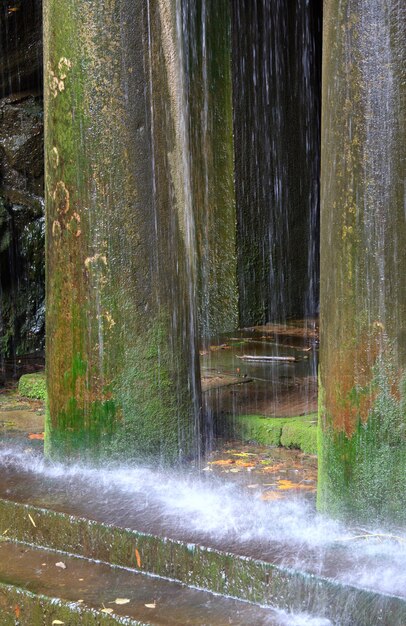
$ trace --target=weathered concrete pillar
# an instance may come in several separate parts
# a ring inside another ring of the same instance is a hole
[[[368,521],[387,519],[404,522],[406,518],[406,219],[404,204],[405,110],[405,62],[404,53],[406,6],[396,0],[379,3],[366,0],[327,0],[324,5],[322,132],[321,265],[320,445],[318,505],[320,510],[339,516],[345,515]]]
[[[195,336],[193,246],[194,232],[184,166],[186,135],[182,113],[183,84],[175,0],[44,0],[45,51],[47,255],[47,364],[48,410],[45,445],[49,454],[71,453],[110,454],[120,459],[152,456],[171,461],[196,452],[199,445],[199,380]]]
[[[232,103],[231,58],[231,5],[229,0],[182,0],[185,38],[185,56],[186,78],[189,98],[188,109],[190,120],[190,159],[193,202],[196,218],[198,269],[197,273],[199,321],[200,335],[205,340],[219,333],[234,330],[238,325],[238,309],[236,247],[236,229]]]

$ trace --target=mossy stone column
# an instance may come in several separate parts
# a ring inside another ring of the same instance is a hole
[[[66,454],[97,456],[109,455],[121,460],[144,457],[172,461],[197,453],[199,446],[199,381],[195,334],[192,258],[193,242],[193,220],[185,200],[184,134],[181,108],[183,83],[174,0],[44,0],[45,63],[47,255],[47,398],[46,449],[51,456]]]
[[[200,337],[205,341],[219,333],[233,330],[238,327],[238,304],[236,248],[236,227],[232,106],[231,47],[231,5],[229,0],[183,0],[183,11],[185,39],[185,62],[188,99],[191,181],[196,221],[197,251],[198,258],[197,273],[197,291]]]
[[[324,3],[321,234],[321,318],[319,468],[318,508],[336,516],[352,516],[361,521],[406,521],[406,216],[404,207],[405,111],[406,67],[404,53],[406,6],[396,0],[379,3],[366,0],[328,0]]]

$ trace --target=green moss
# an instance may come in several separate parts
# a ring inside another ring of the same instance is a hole
[[[283,424],[280,445],[287,448],[297,448],[307,454],[317,454],[317,414],[313,414],[308,416],[296,418],[291,418]]]
[[[287,418],[273,418],[255,415],[249,415],[235,416],[228,421],[227,428],[228,434],[236,436],[245,441],[254,441],[260,444],[278,446],[301,449],[304,453],[313,454],[317,454],[317,417],[315,413],[310,415]]]
[[[36,594],[24,589],[0,582],[0,626],[14,626],[18,624],[33,626],[43,626],[54,623],[66,624],[70,626],[104,626],[122,624],[135,626],[145,624],[136,620],[115,616],[111,616],[104,614],[100,611],[84,608],[74,602],[66,602],[40,594]],[[16,608],[18,608],[19,620],[16,616]]]
[[[367,420],[363,423],[360,418],[352,435],[335,429],[324,404],[324,392],[320,386],[319,473],[317,505],[319,510],[339,518],[347,518],[365,522],[376,522],[405,523],[406,519],[405,503],[406,499],[406,426],[404,422],[406,390],[406,375],[400,383],[400,389],[394,392],[389,364],[380,358],[374,369],[373,387],[376,393],[376,398]]]
[[[36,372],[38,373],[26,374],[19,379],[18,388],[19,395],[24,397],[36,399],[46,400],[46,381],[44,372]]]
[[[190,372],[198,368],[196,354],[191,349],[188,289],[191,274],[186,257],[187,238],[183,229],[184,204],[178,191],[182,162],[175,108],[161,110],[171,100],[168,82],[172,77],[169,57],[161,39],[160,4],[155,5],[151,13],[151,51],[147,50],[142,21],[136,19],[144,4],[139,0],[123,9],[127,19],[118,21],[116,2],[105,2],[102,8],[84,0],[62,3],[57,0],[45,0],[44,7],[45,89],[46,116],[47,294],[47,329],[48,397],[45,447],[47,454],[121,458],[153,456],[172,460],[189,454],[197,431],[193,416],[199,403],[195,398]],[[152,72],[154,87],[151,103],[148,90],[140,96],[139,86]],[[156,123],[150,128],[148,112],[153,107]],[[151,142],[154,146],[155,174],[151,170]],[[155,59],[151,67],[144,66],[147,58]],[[154,195],[154,184],[160,192]]]

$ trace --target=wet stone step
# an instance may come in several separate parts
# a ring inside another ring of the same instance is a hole
[[[123,623],[127,624],[176,625],[244,625],[248,624],[276,626],[301,623],[304,617],[287,615],[281,612],[190,588],[175,582],[138,573],[124,568],[112,567],[107,564],[67,555],[59,552],[35,548],[4,540],[0,544],[0,624],[30,626],[66,624],[72,626],[78,624],[108,624]],[[316,624],[329,624],[324,619]]]
[[[102,563],[115,571],[124,571],[156,581],[169,581],[188,595],[191,589],[205,597],[224,599],[230,612],[236,598],[236,606],[252,607],[275,606],[279,612],[269,610],[265,621],[247,621],[147,622],[155,624],[218,624],[279,624],[299,626],[321,626],[333,624],[339,626],[406,626],[406,603],[404,598],[378,591],[373,591],[334,579],[307,573],[302,569],[303,563],[292,569],[194,544],[188,544],[127,529],[113,527],[70,515],[0,499],[0,546],[7,546],[8,537],[18,545],[47,547],[54,556],[52,571],[57,572],[56,562],[63,561],[66,565],[65,556],[67,549],[71,554],[80,555],[79,562]],[[2,573],[2,567],[9,577],[11,570],[6,565],[0,566],[0,580],[26,588],[24,581],[7,578]],[[151,603],[142,598],[142,604],[154,604],[158,595],[153,593]],[[0,563],[7,563],[11,560],[0,553]],[[97,604],[101,608],[106,596],[101,594]],[[302,619],[301,614],[317,615],[316,618]],[[116,597],[124,597],[118,586]],[[114,589],[108,582],[102,589]],[[299,615],[301,621],[286,616]],[[78,588],[76,598],[83,599]],[[389,575],[385,568],[379,573]],[[52,595],[51,591],[44,591],[44,595]],[[370,574],[374,573],[369,560]],[[400,586],[404,577],[400,576]],[[169,619],[165,610],[165,620]]]

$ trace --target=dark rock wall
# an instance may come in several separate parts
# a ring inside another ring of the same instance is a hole
[[[29,353],[37,353],[42,350],[44,338],[44,283],[43,136],[42,75],[42,8],[40,0],[15,0],[2,3],[0,7],[0,373],[17,373],[19,356]]]

